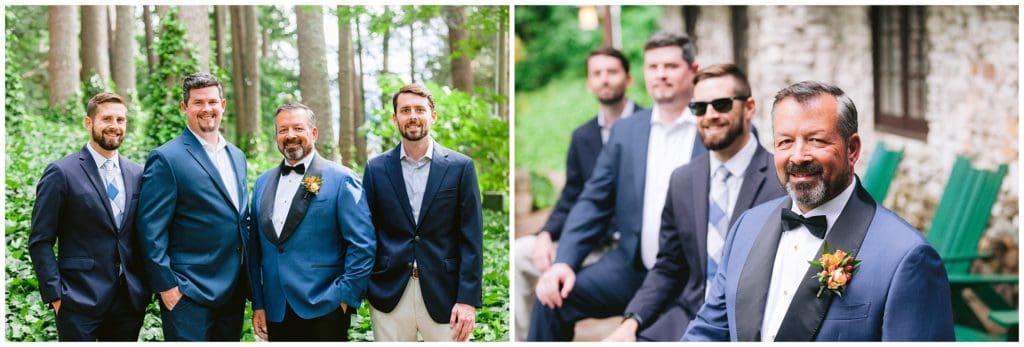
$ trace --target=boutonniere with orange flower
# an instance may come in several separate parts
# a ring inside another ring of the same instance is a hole
[[[317,195],[323,183],[322,177],[318,176],[311,176],[303,178],[302,185],[306,191],[303,197],[305,199]]]
[[[841,297],[853,275],[858,268],[861,261],[853,256],[840,249],[829,250],[828,242],[825,242],[823,246],[823,255],[816,261],[809,261],[810,265],[821,268],[821,271],[810,277],[818,280],[820,284],[817,294],[819,298],[826,289],[832,293]]]

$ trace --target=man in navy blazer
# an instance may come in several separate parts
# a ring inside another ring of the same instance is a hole
[[[142,167],[117,153],[125,134],[127,123],[127,107],[123,99],[114,93],[100,93],[90,99],[84,124],[90,135],[90,140],[82,149],[48,165],[37,185],[36,201],[33,207],[29,250],[43,300],[54,310],[59,341],[137,341],[151,293],[146,285],[134,227]],[[58,245],[58,254],[54,254],[54,242]]]
[[[692,79],[698,68],[694,60],[694,46],[687,36],[659,31],[646,42],[644,53],[644,72],[646,87],[655,103],[653,110],[640,112],[617,122],[600,154],[593,174],[567,218],[553,265],[539,279],[528,339],[532,341],[572,341],[575,322],[590,317],[601,318],[621,314],[656,258],[661,215],[671,173],[673,169],[706,152],[696,130],[696,120],[685,107],[692,97]],[[613,215],[621,235],[619,243],[594,264],[581,268],[582,261],[598,244],[605,234],[605,225]]]
[[[699,131],[704,145],[710,152],[675,170],[672,174],[662,218],[657,261],[623,313],[626,318],[607,340],[630,341],[678,341],[704,301],[707,281],[713,276],[729,224],[749,208],[785,194],[773,170],[773,156],[763,148],[751,134],[751,120],[757,109],[745,74],[734,64],[719,64],[700,70],[694,78],[694,96],[689,105],[691,112],[699,118]]]
[[[226,103],[220,82],[209,73],[194,73],[184,79],[180,108],[186,116],[187,126],[179,136],[150,152],[143,175],[137,225],[149,280],[154,291],[159,293],[165,340],[203,341],[207,340],[236,341],[240,339],[245,300],[248,295],[248,285],[243,265],[245,245],[248,239],[246,172],[246,158],[238,148],[226,141],[218,131]]]
[[[376,259],[368,293],[375,341],[415,341],[417,332],[427,341],[467,341],[471,336],[475,319],[475,308],[482,307],[482,217],[479,188],[473,161],[469,157],[440,146],[429,135],[430,127],[437,117],[433,97],[425,87],[417,84],[403,86],[393,97],[394,121],[403,137],[399,146],[370,160],[365,167],[364,181],[367,199],[378,238]]]
[[[950,288],[944,267],[938,255],[917,230],[891,211],[875,202],[856,178],[853,168],[860,154],[861,140],[857,132],[856,108],[851,100],[841,89],[821,82],[804,81],[785,88],[776,95],[772,111],[776,171],[789,196],[767,202],[748,211],[733,224],[726,241],[722,260],[706,302],[682,339],[689,341],[950,341],[954,338]],[[831,256],[840,251],[860,260],[859,266],[828,268],[807,264],[813,260],[822,261],[825,247]],[[828,281],[819,283],[819,276],[824,276]]]
[[[601,105],[597,115],[575,129],[572,133],[566,160],[566,181],[558,200],[542,229],[535,234],[516,238],[515,245],[516,278],[515,287],[517,298],[515,315],[517,340],[525,340],[529,326],[530,314],[535,295],[536,278],[549,268],[554,258],[558,240],[561,234],[566,218],[582,191],[585,183],[591,176],[599,154],[615,122],[645,109],[629,100],[624,94],[632,81],[629,71],[629,60],[619,51],[611,46],[592,50],[586,61],[588,90],[596,96]],[[616,224],[611,220],[606,225],[607,237],[600,244],[611,245]],[[587,265],[599,259],[607,247],[595,249],[582,264]]]
[[[313,148],[318,135],[312,110],[298,102],[279,107],[275,114],[275,131],[278,148],[284,156],[282,163],[260,176],[255,183],[252,206],[253,234],[249,254],[255,258],[249,264],[253,298],[253,327],[256,334],[271,341],[348,341],[347,331],[352,311],[360,306],[374,260],[375,238],[369,212],[359,179],[350,169],[320,157]]]

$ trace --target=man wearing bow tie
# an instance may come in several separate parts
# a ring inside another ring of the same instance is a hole
[[[37,186],[36,201],[33,208],[29,249],[43,301],[54,310],[59,341],[137,341],[150,293],[143,280],[143,269],[134,229],[135,213],[142,170],[139,165],[117,153],[126,132],[127,106],[119,95],[101,92],[90,99],[84,123],[90,134],[90,140],[82,149],[47,166]],[[58,245],[59,257],[54,254],[54,243]]]
[[[729,231],[718,270],[706,301],[681,340],[688,341],[916,341],[949,340],[954,339],[950,289],[944,267],[938,255],[920,233],[891,211],[876,203],[861,185],[853,170],[861,149],[856,110],[852,100],[839,88],[821,82],[804,81],[785,88],[776,95],[772,109],[776,171],[789,196],[763,203],[740,216]],[[825,243],[831,253],[840,250],[860,260],[860,265],[825,269],[829,283],[823,288],[817,277],[824,269],[807,262],[821,259]]]
[[[346,341],[351,314],[361,304],[373,263],[376,243],[368,207],[360,180],[351,169],[318,156],[313,147],[318,135],[312,110],[298,102],[280,106],[275,114],[276,143],[284,158],[279,167],[272,168],[257,179],[253,197],[253,237],[249,253],[254,259],[248,263],[253,291],[253,329],[259,337],[272,341]]]

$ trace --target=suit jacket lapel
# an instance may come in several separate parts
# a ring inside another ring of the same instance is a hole
[[[113,215],[112,207],[110,206],[111,202],[108,196],[96,163],[88,149],[83,147],[80,153],[80,166],[84,171],[86,176],[95,188],[97,193],[97,197],[106,211],[107,219],[110,224],[110,230],[117,234],[116,224]]]
[[[426,212],[428,211],[432,201],[438,190],[449,166],[447,157],[448,155],[447,151],[437,143],[435,141],[433,156],[430,163],[430,170],[419,212],[419,220],[424,220]]]
[[[225,200],[229,201],[233,207],[235,203],[230,202],[230,196],[227,191],[224,183],[212,160],[206,152],[198,138],[195,137],[190,130],[186,128],[183,135],[185,141],[182,142],[186,145],[186,150],[200,165],[213,181]]]
[[[386,154],[388,157],[386,163],[387,177],[391,184],[399,200],[399,204],[403,209],[403,214],[411,227],[416,225],[411,212],[411,207],[406,189],[401,166],[400,142],[399,145]]]
[[[654,116],[652,111],[645,111],[645,113],[639,114],[635,114],[634,117],[639,117],[643,118],[642,123],[639,128],[639,132],[633,140],[639,147],[636,152],[624,151],[619,154],[620,156],[625,155],[637,155],[639,160],[635,162],[637,167],[637,175],[633,176],[634,183],[638,197],[638,202],[642,203],[644,198],[645,184],[648,153],[648,148],[651,131],[651,118]]]
[[[759,233],[745,261],[737,286],[736,309],[735,307],[737,339],[741,341],[759,341],[762,322],[776,254],[782,231],[781,218],[781,209],[790,207],[792,203],[791,199],[786,198],[775,208]]]
[[[225,146],[225,149],[233,166],[236,182],[235,188],[239,198],[238,203],[239,214],[247,209],[248,198],[246,188],[245,190],[246,180],[246,168],[245,161],[241,159],[243,156],[240,150],[234,149],[232,145]]]
[[[307,197],[305,188],[301,183],[295,193],[277,244],[283,244],[291,236],[302,221],[312,200],[315,199],[315,195],[310,194]],[[322,177],[322,170],[325,164],[320,161],[324,160],[316,154],[314,154],[309,166],[304,175],[303,179],[310,177]]]
[[[127,179],[130,177],[136,177],[138,174],[131,169],[126,165],[122,165],[129,160],[121,155],[120,158],[122,179],[125,191],[125,205],[126,209],[124,212],[121,229],[124,229],[130,216],[133,216],[134,212],[134,207],[131,201],[133,195],[138,189],[136,182],[138,181],[131,179]]]
[[[708,215],[710,191],[710,159],[708,156],[707,160],[696,161],[694,164],[698,166],[698,170],[702,179],[695,180],[693,184],[693,196],[694,217],[696,220],[696,231],[697,249],[700,256],[700,270],[703,278],[707,277],[707,233],[709,232],[708,225]]]
[[[808,269],[794,296],[776,336],[776,341],[813,341],[827,312],[833,297],[832,292],[825,291],[820,298],[816,296],[820,285],[817,279],[811,277],[821,270],[809,265]],[[832,228],[826,236],[824,241],[828,243],[831,250],[840,249],[856,257],[865,236],[875,213],[876,205],[874,201],[863,187],[859,184],[859,180],[855,180],[856,187],[853,195],[850,199]],[[822,254],[820,249],[814,259],[819,258]]]
[[[260,199],[259,210],[260,208],[259,221],[262,230],[266,238],[274,244],[278,244],[278,238],[274,228],[272,218],[274,211],[276,197],[276,193],[280,178],[280,166],[276,166],[268,172],[267,182],[264,186]]]
[[[768,169],[768,152],[758,145],[752,158],[744,174],[744,179],[739,192],[729,224],[731,226],[743,212],[753,207],[759,193],[762,189],[767,178],[766,172]]]

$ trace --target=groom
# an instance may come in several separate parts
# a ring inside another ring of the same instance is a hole
[[[804,81],[785,88],[776,95],[772,111],[777,175],[790,196],[767,202],[748,211],[735,222],[728,234],[721,263],[705,303],[683,337],[683,341],[947,341],[954,339],[950,289],[945,270],[939,256],[920,233],[891,211],[877,204],[862,187],[853,170],[861,150],[861,140],[857,131],[856,109],[851,99],[839,88],[819,82]],[[822,248],[827,245],[830,253],[842,251],[860,260],[859,266],[829,268],[808,265],[808,261],[822,259]],[[817,279],[825,271],[827,287]]]

